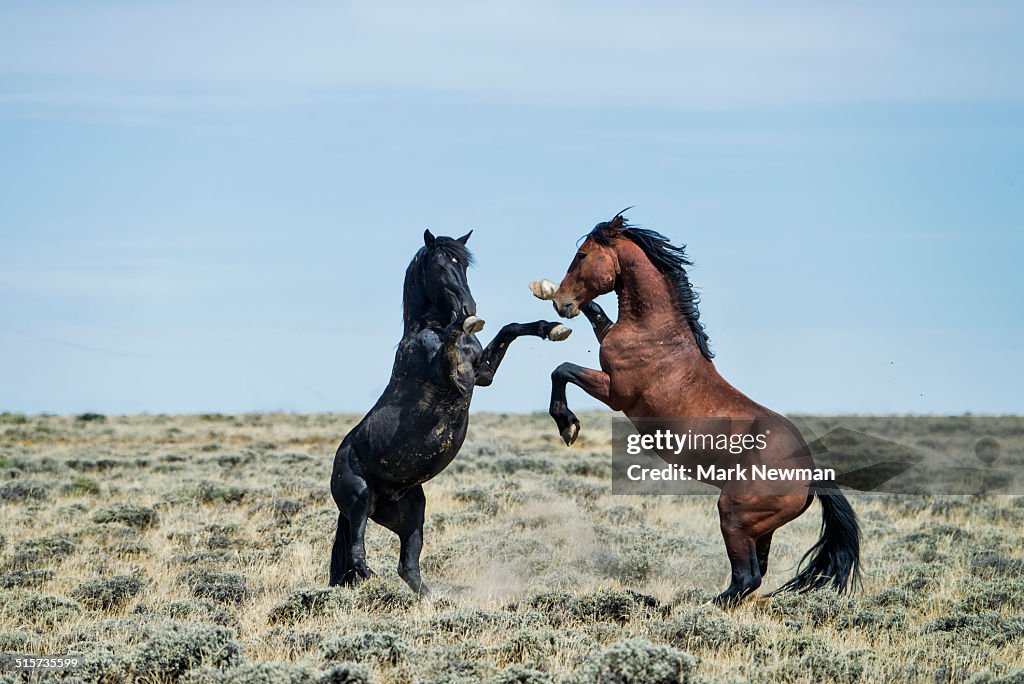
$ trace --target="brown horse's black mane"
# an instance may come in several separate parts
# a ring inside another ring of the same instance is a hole
[[[637,245],[660,272],[672,280],[677,292],[679,309],[688,322],[698,348],[705,358],[711,360],[714,355],[709,346],[709,337],[699,319],[699,295],[694,291],[684,267],[693,265],[685,253],[685,245],[679,246],[672,245],[668,238],[655,231],[630,225],[620,213],[610,221],[598,223],[588,236],[601,246],[610,246],[613,234],[629,239]]]

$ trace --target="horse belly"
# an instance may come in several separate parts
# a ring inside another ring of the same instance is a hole
[[[400,429],[386,454],[381,454],[379,465],[373,469],[372,477],[376,480],[402,487],[412,486],[429,480],[447,467],[458,453],[464,441],[468,424],[468,415],[432,414],[420,416],[404,429]],[[421,422],[425,417],[430,419]]]

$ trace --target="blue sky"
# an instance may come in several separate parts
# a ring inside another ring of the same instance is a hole
[[[478,265],[469,276],[489,338],[503,322],[554,317],[549,305],[531,298],[525,283],[540,277],[560,280],[580,235],[627,204],[631,219],[688,245],[719,370],[754,399],[779,410],[826,412],[1017,412],[1024,411],[1020,251],[1024,245],[1024,51],[1020,3],[707,3],[506,3],[0,2],[0,393],[0,410],[115,413],[269,410],[367,410],[387,382],[400,331],[401,278],[425,228],[457,236],[471,228]],[[596,344],[584,323],[561,345],[523,338],[511,349],[494,385],[476,393],[477,410],[545,410],[551,369],[563,360],[596,366]],[[584,394],[570,390],[574,407],[596,407]]]

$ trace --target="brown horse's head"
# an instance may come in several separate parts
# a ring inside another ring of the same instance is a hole
[[[706,359],[711,360],[713,356],[708,343],[708,336],[699,318],[699,298],[690,283],[685,267],[693,265],[685,253],[685,245],[676,246],[666,237],[654,231],[629,224],[623,216],[624,210],[607,222],[598,223],[581,244],[565,276],[556,290],[547,280],[530,284],[534,294],[543,299],[551,299],[558,314],[568,318],[574,317],[596,297],[630,285],[622,279],[623,272],[635,274],[640,259],[645,259],[667,282],[675,294],[661,303],[674,306],[690,327],[697,347]]]
[[[626,225],[621,212],[611,220],[597,224],[580,246],[557,290],[551,297],[555,308],[559,315],[568,318],[574,317],[580,313],[580,309],[598,296],[610,292],[615,288],[620,272],[619,260],[612,243],[620,234]]]

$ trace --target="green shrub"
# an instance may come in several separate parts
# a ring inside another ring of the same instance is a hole
[[[677,684],[689,682],[691,673],[697,663],[695,658],[670,646],[654,644],[644,639],[633,639],[618,642],[603,650],[595,659],[588,663],[570,680],[580,684]]]
[[[249,494],[249,490],[235,486],[216,483],[204,480],[195,484],[181,488],[176,493],[179,497],[206,504],[219,504],[224,503],[231,504],[243,501]]]
[[[19,544],[17,553],[6,564],[13,569],[29,569],[37,566],[42,563],[61,562],[73,554],[78,549],[75,543],[71,538],[64,536],[45,536],[32,539]]]
[[[247,663],[225,670],[207,666],[190,671],[182,680],[186,684],[318,684],[323,674],[311,668],[284,663],[268,662],[257,663]]]
[[[197,600],[181,600],[169,602],[162,607],[162,611],[170,617],[176,620],[184,621],[188,620],[209,622],[219,626],[237,626],[237,620],[224,609],[212,601],[204,599]]]
[[[117,543],[108,550],[117,557],[136,556],[150,552],[149,547],[141,542],[134,540],[128,540]]]
[[[361,609],[374,612],[389,612],[399,610],[407,610],[418,602],[419,597],[411,592],[407,587],[384,579],[379,576],[374,576],[360,583],[356,591],[356,605]]]
[[[275,647],[285,646],[290,657],[304,656],[314,651],[318,651],[325,638],[323,633],[280,627],[273,627],[260,636],[265,644],[271,644]]]
[[[232,572],[207,570],[203,569],[190,569],[181,574],[178,579],[180,583],[186,584],[196,598],[207,598],[224,603],[241,603],[248,597],[249,593],[245,578],[240,574]]]
[[[499,663],[520,664],[534,664],[542,662],[554,653],[559,643],[559,633],[550,629],[522,629],[509,634],[499,643],[490,649]]]
[[[689,651],[716,651],[724,649],[742,649],[757,644],[762,636],[761,628],[753,624],[745,624],[712,608],[704,608],[673,616],[671,620],[664,623],[658,631],[661,637],[672,646]]]
[[[514,664],[508,666],[495,676],[485,680],[485,684],[551,684],[553,680],[552,676],[548,673]]]
[[[457,490],[452,497],[458,501],[471,504],[471,509],[484,515],[494,517],[500,510],[497,494],[481,487],[470,487]]]
[[[17,479],[7,482],[0,486],[0,501],[7,501],[16,502],[28,500],[42,501],[48,498],[49,485],[40,480],[27,478],[23,479]]]
[[[372,684],[372,677],[369,668],[364,665],[353,663],[342,663],[333,665],[324,672],[320,680],[320,684]]]
[[[80,654],[80,665],[68,673],[73,681],[102,683],[125,682],[129,681],[131,663],[123,657],[122,649],[113,644],[102,642],[80,642],[75,644],[73,651]]]
[[[277,519],[289,519],[293,517],[306,507],[305,503],[291,499],[283,498],[271,500],[268,506],[269,509]]]
[[[995,551],[989,550],[984,550],[973,554],[970,560],[970,570],[973,576],[984,578],[1003,577],[1015,578],[1024,576],[1024,560],[1009,558]]]
[[[322,643],[321,650],[326,661],[342,661],[371,662],[383,665],[396,666],[406,660],[411,652],[407,644],[393,634],[385,632],[366,632],[361,634],[347,635],[328,640]]]
[[[81,615],[82,610],[78,603],[65,597],[45,594],[27,590],[14,590],[0,595],[0,613],[6,617],[21,622],[26,620],[38,627],[50,629],[61,623],[77,618]]]
[[[906,628],[907,622],[906,616],[903,612],[885,611],[869,609],[864,609],[842,614],[836,622],[837,626],[842,629],[851,628],[858,628],[870,631],[874,635],[880,635],[883,630],[902,630]]]
[[[1004,617],[992,611],[980,614],[952,614],[928,621],[921,629],[923,634],[949,633],[958,638],[998,646],[1014,643],[1024,639],[1024,617]]]
[[[19,629],[7,629],[0,632],[0,652],[9,652],[22,651],[28,649],[33,642],[33,637],[29,633]]]
[[[224,669],[241,664],[242,648],[234,641],[233,632],[223,627],[211,625],[186,625],[174,624],[157,632],[141,645],[133,660],[133,673],[138,680],[176,681],[189,670],[202,666]]]
[[[89,495],[91,496],[100,494],[100,484],[91,478],[86,476],[75,476],[70,483],[64,485],[63,492],[70,495]]]
[[[55,573],[53,569],[43,568],[45,569],[19,570],[6,573],[0,577],[0,588],[6,589],[20,587],[28,588],[33,587],[37,587],[52,579]]]
[[[301,587],[292,591],[285,600],[275,605],[271,610],[268,617],[270,623],[275,624],[279,623],[292,624],[308,618],[321,616],[332,606],[343,606],[351,603],[351,593],[344,589],[328,587]]]
[[[110,610],[123,608],[129,601],[140,593],[145,585],[142,579],[135,576],[121,575],[107,578],[99,578],[81,583],[70,595],[87,608],[98,610]]]
[[[576,600],[575,611],[577,616],[586,621],[611,621],[621,623],[628,621],[637,611],[649,609],[654,610],[659,609],[660,603],[654,598],[634,591],[609,588],[605,588],[592,593],[582,595]]]
[[[140,530],[155,526],[159,520],[157,512],[151,508],[122,503],[104,509],[95,514],[92,519],[95,523],[120,523]]]
[[[759,611],[777,618],[785,619],[791,624],[817,627],[832,623],[840,616],[852,612],[855,608],[851,599],[828,590],[820,590],[801,593],[785,592],[774,595],[766,602],[757,606]]]

